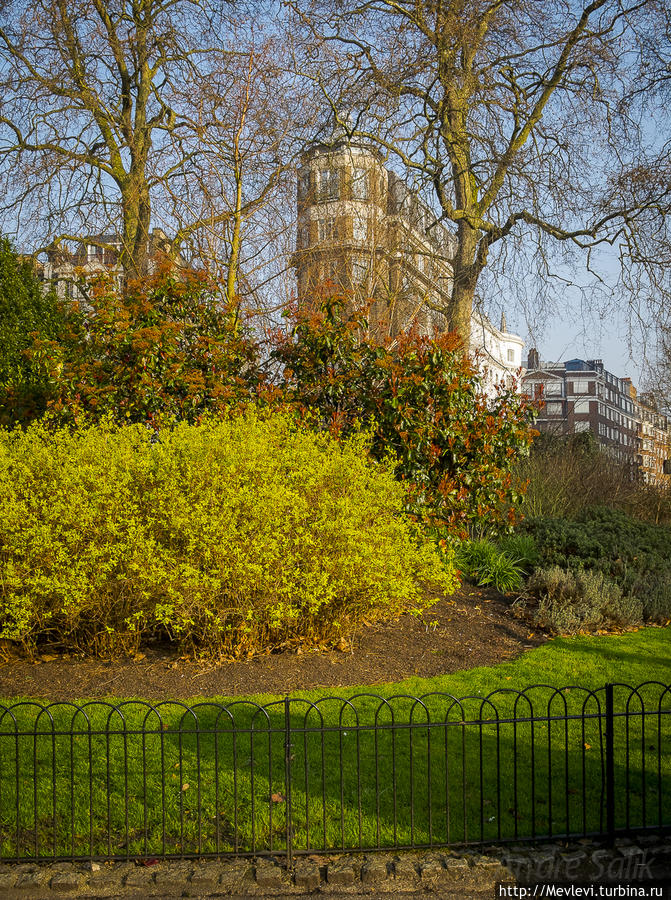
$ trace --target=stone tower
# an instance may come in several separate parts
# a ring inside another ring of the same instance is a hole
[[[354,303],[372,300],[369,318],[371,328],[382,337],[393,337],[400,331],[415,327],[423,335],[445,330],[446,321],[442,312],[451,293],[453,240],[449,232],[393,172],[387,169],[379,152],[363,144],[357,144],[343,139],[333,143],[312,145],[303,153],[298,172],[298,220],[297,245],[293,260],[297,274],[299,302],[307,302],[328,285],[347,292]]]

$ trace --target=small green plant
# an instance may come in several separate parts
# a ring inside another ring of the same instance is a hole
[[[642,621],[643,609],[640,600],[622,592],[619,586],[599,572],[581,570],[571,571],[556,566],[535,571],[528,583],[529,594],[537,599],[538,604],[533,616],[534,624],[558,634],[572,634],[609,627],[619,627],[638,624]]]
[[[540,560],[540,554],[534,538],[529,534],[517,533],[502,536],[498,539],[497,544],[499,548],[503,553],[516,562],[525,573],[530,573],[538,564]]]
[[[503,551],[499,549],[490,541],[483,539],[475,541],[464,541],[457,549],[456,561],[459,569],[478,585],[492,585],[498,590],[503,593],[520,589],[523,582],[523,570],[518,561]]]

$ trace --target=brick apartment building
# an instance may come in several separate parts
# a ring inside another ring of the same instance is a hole
[[[453,271],[451,262],[455,246],[454,236],[396,174],[385,167],[381,154],[372,148],[342,139],[331,144],[315,144],[304,151],[298,171],[298,223],[296,249],[292,261],[296,271],[299,302],[311,298],[319,287],[329,282],[352,294],[355,299],[372,301],[369,316],[370,328],[377,337],[392,337],[413,326],[424,336],[445,330],[447,323],[443,312],[452,291]],[[489,393],[497,382],[512,385],[522,369],[523,338],[507,331],[504,317],[498,329],[484,315],[474,311],[472,323],[472,348],[479,360],[485,388]]]
[[[538,428],[543,432],[559,435],[566,435],[589,431],[608,454],[618,461],[631,464],[647,483],[665,483],[669,478],[664,473],[664,462],[671,457],[671,424],[668,418],[650,407],[648,402],[639,398],[630,378],[621,378],[606,370],[601,360],[572,359],[564,363],[541,362],[536,350],[531,350],[528,355],[527,369],[522,379],[522,392],[539,403]]]

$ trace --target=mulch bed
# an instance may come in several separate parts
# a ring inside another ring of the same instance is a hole
[[[340,687],[394,682],[412,676],[434,676],[509,660],[547,640],[543,633],[530,634],[528,625],[511,615],[511,600],[492,590],[464,585],[459,591],[427,610],[423,619],[407,614],[394,621],[362,627],[352,638],[351,644],[342,650],[292,650],[219,663],[186,660],[168,646],[149,646],[135,657],[106,661],[56,654],[52,651],[34,659],[12,658],[0,663],[0,696],[66,700],[103,697],[140,697],[148,699],[183,699],[199,696],[283,693],[319,687]]]

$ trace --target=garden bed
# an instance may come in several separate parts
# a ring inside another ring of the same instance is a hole
[[[146,699],[260,693],[281,693],[317,687],[340,687],[398,681],[411,676],[431,677],[509,660],[547,640],[542,632],[530,633],[528,625],[510,615],[511,600],[490,589],[466,586],[426,611],[423,619],[407,613],[395,621],[361,627],[350,643],[343,641],[341,650],[304,651],[300,648],[217,664],[184,659],[168,646],[147,646],[136,657],[104,661],[60,655],[56,649],[46,649],[33,660],[10,655],[0,664],[0,697],[23,696],[55,700],[115,696],[119,697],[140,696]]]

